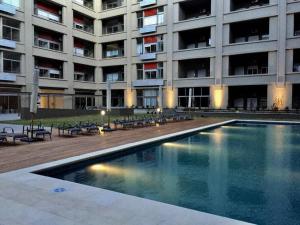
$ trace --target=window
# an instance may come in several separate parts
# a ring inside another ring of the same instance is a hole
[[[41,77],[45,77],[55,79],[61,79],[62,77],[61,71],[60,71],[56,69],[49,68],[39,67],[39,76]]]
[[[3,3],[14,6],[14,7],[19,8],[20,6],[20,0],[2,0]]]
[[[61,43],[53,41],[52,41],[42,38],[37,37],[35,40],[35,45],[39,47],[53,50],[57,51],[61,51],[62,50],[62,46]]]
[[[18,21],[6,18],[3,18],[3,38],[8,40],[17,41],[17,42],[20,41],[20,22],[18,22]]]
[[[210,104],[210,92],[209,87],[198,87],[194,88],[179,88],[178,91],[178,101],[179,107],[190,108],[188,107],[199,108],[208,108]]]
[[[7,73],[20,73],[21,71],[21,55],[17,53],[9,52],[3,52],[3,71]]]
[[[148,90],[137,90],[137,103],[138,107],[149,108],[154,108],[158,106],[158,90],[156,89],[150,89]]]
[[[143,80],[143,64],[137,64],[137,79],[139,80]]]
[[[57,15],[46,11],[38,8],[37,11],[37,15],[41,17],[43,17],[49,20],[55,21],[56,22],[60,22],[60,17]]]

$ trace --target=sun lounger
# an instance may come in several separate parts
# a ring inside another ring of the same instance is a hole
[[[6,138],[12,138],[13,140],[14,145],[16,141],[16,140],[25,141],[30,141],[28,135],[29,134],[25,134],[25,128],[23,125],[23,132],[21,133],[15,133],[13,128],[9,127],[7,127],[3,128],[2,134],[5,134]]]
[[[59,136],[63,136],[67,135],[72,136],[80,134],[82,131],[82,129],[81,128],[77,126],[67,125],[64,124],[63,126],[59,127],[58,128],[58,132]]]

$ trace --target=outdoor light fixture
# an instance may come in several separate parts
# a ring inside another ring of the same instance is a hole
[[[161,109],[159,108],[157,108],[157,113],[160,113],[161,111]]]
[[[101,110],[101,116],[105,116],[106,114],[105,110]]]

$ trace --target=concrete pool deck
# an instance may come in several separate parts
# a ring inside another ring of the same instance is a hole
[[[3,174],[0,175],[0,225],[83,225],[178,225],[247,225],[247,223],[218,216],[149,200],[101,189],[38,175],[31,173],[32,172],[94,157],[122,150],[147,143],[160,140],[211,127],[227,124],[228,122],[221,123],[192,129],[137,142],[94,152],[83,155],[44,164]]]

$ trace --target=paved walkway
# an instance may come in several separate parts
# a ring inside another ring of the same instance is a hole
[[[48,141],[39,143],[28,144],[24,143],[20,143],[14,146],[5,146],[0,144],[0,173],[14,170],[49,162],[79,155],[126,144],[135,142],[160,136],[202,126],[223,121],[226,119],[218,118],[201,118],[197,120],[174,123],[172,123],[158,127],[151,127],[122,131],[116,131],[111,133],[107,133],[103,136],[82,136],[70,138],[62,138],[55,135],[52,141]]]

